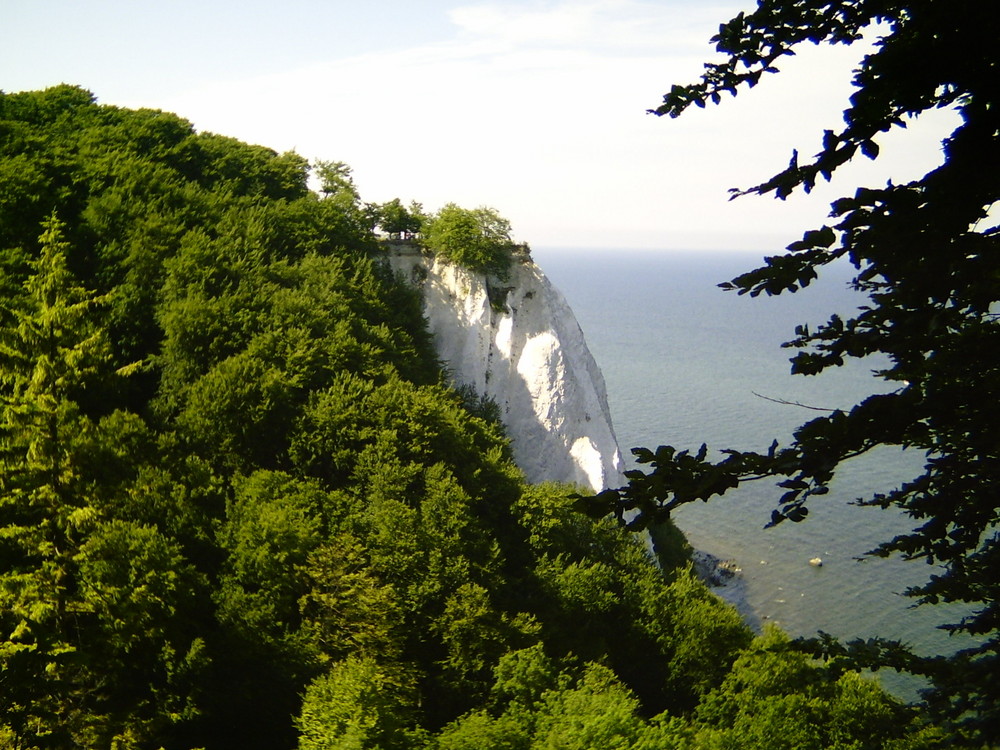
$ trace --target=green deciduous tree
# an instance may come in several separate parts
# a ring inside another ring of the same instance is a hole
[[[915,714],[882,691],[875,682],[850,671],[842,673],[837,668],[819,668],[807,656],[793,648],[788,637],[772,626],[739,657],[721,685],[706,697],[697,710],[696,716],[705,729],[703,736],[724,747],[785,748],[824,750],[831,748],[870,748],[935,746],[938,737],[925,735],[914,724]]]
[[[424,228],[423,242],[429,249],[457,264],[472,270],[494,274],[506,280],[512,258],[513,244],[510,235],[511,230],[510,223],[491,208],[464,209],[450,202],[428,219]]]
[[[371,567],[369,555],[357,537],[347,531],[333,536],[310,556],[304,571],[308,578],[308,590],[299,600],[299,607],[309,642],[323,659],[341,659],[351,654],[365,656],[398,657],[403,650],[404,636],[404,612],[393,586],[382,583]]]
[[[530,750],[545,748],[632,748],[644,730],[645,723],[639,714],[640,703],[609,668],[595,663],[580,665],[574,660],[558,663],[546,656],[542,645],[506,654],[496,667],[493,694],[496,708],[495,712],[473,711],[445,727],[437,739],[440,747],[455,750],[490,747]]]
[[[209,662],[205,641],[198,633],[198,609],[204,605],[205,581],[185,558],[181,546],[154,527],[116,520],[96,524],[75,556],[77,599],[71,606],[74,621],[66,626],[77,636],[75,676],[82,684],[70,698],[68,714],[79,713],[73,734],[75,741],[84,746],[114,746],[116,738],[124,748],[170,732],[173,726],[192,721],[199,715],[199,686]]]
[[[530,750],[550,748],[620,748],[624,750],[703,750],[719,748],[775,748],[861,750],[888,748],[915,750],[941,747],[942,732],[920,726],[912,712],[881,690],[875,682],[850,671],[819,667],[805,655],[791,647],[789,638],[773,627],[742,653],[725,679],[706,696],[692,716],[685,716],[674,706],[648,719],[638,698],[609,667],[593,662],[582,664],[572,658],[559,661],[547,657],[541,644],[505,655],[494,670],[495,678],[490,709],[472,711],[447,725],[436,738],[439,748],[457,750],[490,747]]]
[[[785,197],[799,189],[807,191],[854,157],[878,158],[881,136],[932,109],[951,108],[961,116],[960,124],[944,141],[942,165],[915,181],[859,190],[832,203],[830,224],[807,232],[781,255],[766,258],[764,266],[722,285],[743,295],[776,294],[808,286],[823,266],[844,257],[857,269],[852,285],[870,298],[853,318],[834,317],[814,330],[801,325],[788,345],[801,351],[792,359],[793,373],[817,374],[850,358],[882,354],[889,363],[876,374],[895,389],[802,425],[789,445],[758,452],[725,451],[722,461],[668,447],[635,451],[650,472],[631,472],[629,487],[596,497],[590,504],[592,512],[637,512],[630,522],[636,528],[663,517],[684,503],[717,495],[754,478],[775,477],[782,492],[770,523],[804,520],[810,503],[821,500],[840,462],[880,445],[901,446],[927,455],[923,473],[901,486],[873,494],[862,504],[905,511],[915,522],[913,530],[886,541],[873,552],[937,564],[928,582],[908,592],[922,602],[963,602],[970,614],[949,628],[974,635],[982,644],[946,660],[916,658],[889,642],[876,649],[848,649],[862,663],[903,667],[930,677],[937,687],[925,696],[929,707],[995,742],[1000,738],[1000,589],[995,571],[1000,554],[997,531],[1000,446],[996,439],[1000,400],[1000,321],[995,317],[1000,294],[1000,231],[990,210],[1000,198],[1000,108],[998,93],[1000,14],[993,3],[981,1],[761,0],[756,10],[723,24],[713,41],[725,60],[709,65],[699,84],[673,87],[655,113],[678,116],[691,104],[701,106],[754,85],[803,42],[851,44],[873,27],[879,39],[857,69],[842,127],[825,131],[819,153],[803,163],[795,153],[788,167],[763,183],[736,193]],[[826,640],[815,643],[818,652],[846,654]]]
[[[370,657],[349,656],[346,660],[333,664],[328,672],[311,683],[304,697],[302,712],[297,722],[301,735],[299,745],[300,750],[363,750],[367,748],[403,748],[415,746],[408,740],[413,726],[416,687],[411,676],[394,664],[385,665]]]
[[[638,716],[640,704],[636,697],[623,685],[612,670],[597,664],[588,664],[576,685],[570,689],[550,692],[544,697],[542,710],[535,724],[534,747],[555,747],[577,750],[601,747],[610,750],[628,750],[633,746],[642,723]]]
[[[658,711],[668,707],[681,711],[694,706],[702,695],[721,680],[739,651],[749,643],[752,635],[735,610],[710,593],[687,567],[671,572],[671,582],[650,561],[648,553],[622,530],[607,520],[595,525],[571,510],[570,490],[543,486],[523,495],[516,507],[538,557],[533,569],[532,582],[544,592],[540,605],[543,631],[562,634],[552,642],[553,653],[570,653],[585,660],[607,663],[642,701],[646,711]]]
[[[259,471],[238,482],[220,533],[221,546],[228,554],[218,595],[221,618],[243,631],[246,636],[290,651],[297,658],[295,642],[299,623],[299,600],[307,590],[305,567],[307,559],[320,544],[320,510],[325,496],[314,482],[296,480],[279,472]]]
[[[375,207],[378,226],[385,232],[391,235],[401,235],[416,234],[421,230],[422,222],[422,213],[420,205],[414,202],[408,210],[397,197],[389,201]]]

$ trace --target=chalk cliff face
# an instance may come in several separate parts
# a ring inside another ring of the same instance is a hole
[[[598,490],[623,484],[621,456],[611,421],[603,376],[588,349],[582,331],[566,301],[533,262],[526,258],[514,262],[509,279],[502,282],[420,253],[416,247],[402,244],[390,246],[389,257],[392,268],[423,290],[424,310],[439,355],[457,383],[472,386],[478,394],[488,396],[499,405],[512,445],[514,458],[530,483],[549,480],[571,482]]]

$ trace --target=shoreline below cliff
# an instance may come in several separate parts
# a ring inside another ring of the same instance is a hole
[[[747,590],[747,583],[742,570],[735,561],[721,558],[702,550],[692,550],[691,557],[694,571],[713,593],[735,608],[745,622],[758,635],[762,630],[763,624],[761,618],[750,605]]]

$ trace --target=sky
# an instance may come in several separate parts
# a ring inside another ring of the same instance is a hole
[[[13,92],[70,83],[89,89],[102,104],[176,112],[198,128],[307,157],[349,163],[363,201],[417,200],[430,212],[451,201],[466,207],[490,206],[511,221],[516,239],[537,248],[716,249],[776,252],[825,220],[830,201],[863,185],[917,178],[940,162],[940,141],[955,125],[954,116],[943,112],[881,139],[882,156],[874,163],[860,157],[825,187],[784,201],[751,196],[729,202],[728,189],[756,185],[786,165],[794,147],[805,157],[818,151],[824,128],[837,129],[850,92],[850,75],[866,49],[809,46],[780,64],[781,72],[732,100],[672,119],[649,114],[672,84],[695,82],[705,62],[717,58],[709,41],[721,22],[754,5],[753,0],[526,0],[520,3],[441,0],[0,0],[0,91]]]

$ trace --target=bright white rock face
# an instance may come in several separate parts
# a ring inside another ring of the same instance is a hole
[[[529,482],[556,481],[573,483],[596,490],[623,485],[621,453],[612,426],[603,376],[588,349],[583,334],[566,300],[533,262],[526,258],[513,262],[509,280],[502,282],[423,254],[411,245],[393,245],[388,253],[392,269],[422,289],[425,313],[437,352],[456,383],[469,386],[498,403],[512,446],[514,458]],[[491,306],[491,292],[497,307]]]

